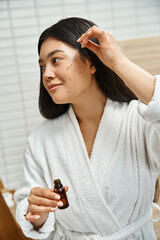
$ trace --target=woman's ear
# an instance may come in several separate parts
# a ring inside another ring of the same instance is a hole
[[[89,65],[90,69],[90,73],[93,74],[96,72],[96,68],[93,63],[90,57],[91,56],[87,56],[87,61]]]
[[[93,66],[93,62],[92,64],[91,62],[90,69],[91,74],[94,74],[96,71],[96,69],[94,65]]]

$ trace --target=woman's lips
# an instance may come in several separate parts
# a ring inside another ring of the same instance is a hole
[[[55,83],[53,84],[48,85],[48,90],[51,92],[55,90],[60,86],[63,84]]]

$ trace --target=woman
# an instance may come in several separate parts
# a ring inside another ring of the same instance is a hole
[[[156,239],[151,220],[151,210],[156,182],[160,172],[160,76],[155,77],[140,68],[125,57],[111,34],[103,31],[90,21],[79,18],[68,18],[60,21],[44,31],[40,37],[38,46],[41,75],[39,105],[41,113],[47,120],[38,127],[29,138],[26,148],[24,166],[25,184],[23,188],[16,192],[15,197],[17,204],[17,219],[26,236],[34,238],[43,239],[51,235],[53,240],[98,239],[140,239]],[[70,206],[63,211],[56,208],[62,204],[59,195],[54,193],[52,181],[59,177],[66,186]]]

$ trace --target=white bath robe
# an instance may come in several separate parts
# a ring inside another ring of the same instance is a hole
[[[160,172],[160,76],[156,76],[156,81],[154,94],[150,103],[146,105],[139,101],[134,100],[129,103],[122,103],[108,99],[104,111],[97,133],[90,158],[89,158],[77,119],[71,106],[65,114],[53,120],[46,120],[32,133],[28,140],[25,153],[24,168],[25,183],[21,189],[16,192],[15,197],[17,204],[17,220],[26,236],[36,239],[43,239],[48,237],[51,232],[50,239],[59,240],[107,240],[126,239],[151,240],[156,239],[153,229],[151,219],[151,209],[154,193],[156,180]],[[58,209],[55,213],[50,213],[48,218],[42,227],[37,231],[34,230],[32,224],[26,221],[24,216],[27,212],[28,204],[27,198],[29,195],[31,188],[38,186],[46,188],[53,188],[53,179],[60,178],[63,184],[69,186],[69,190],[67,194],[70,205],[67,209],[61,210]]]

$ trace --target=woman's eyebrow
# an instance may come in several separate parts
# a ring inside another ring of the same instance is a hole
[[[47,59],[53,55],[58,52],[65,52],[63,50],[57,49],[53,51],[52,51],[47,55]],[[39,59],[39,63],[43,62],[43,60],[41,59]]]

